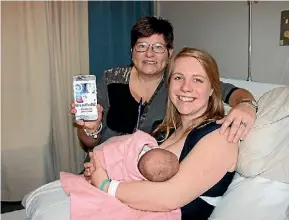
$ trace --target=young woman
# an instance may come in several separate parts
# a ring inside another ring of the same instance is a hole
[[[181,208],[182,215],[182,219],[199,220],[208,219],[213,210],[214,206],[206,202],[206,197],[215,197],[222,196],[232,180],[237,161],[238,149],[238,145],[227,140],[228,131],[222,136],[219,131],[221,126],[215,122],[224,117],[224,111],[221,98],[221,90],[217,65],[214,59],[207,53],[196,49],[188,48],[184,48],[172,59],[167,77],[169,98],[167,104],[166,114],[163,121],[153,133],[161,144],[160,146],[175,153],[179,158],[180,164],[180,168],[178,172],[174,177],[167,181],[159,183],[147,181],[142,181],[120,182],[113,180],[107,184],[104,190],[115,196],[124,203],[135,209],[154,211],[167,211]],[[86,169],[84,174],[88,178],[93,177],[98,188],[108,178],[104,169],[97,164],[87,163],[85,165]]]

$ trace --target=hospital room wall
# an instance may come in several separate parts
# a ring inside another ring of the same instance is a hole
[[[185,46],[195,47],[206,50],[214,56],[219,66],[221,76],[224,77],[238,79],[246,79],[248,74],[248,49],[249,17],[249,9],[247,1],[235,1],[229,2],[189,1],[177,2],[171,1],[157,1],[156,14],[170,20],[174,26],[175,32],[175,47],[176,51]],[[252,4],[252,70],[252,77],[254,81],[289,85],[289,46],[279,46],[281,11],[289,9],[289,1],[277,2],[259,2]]]

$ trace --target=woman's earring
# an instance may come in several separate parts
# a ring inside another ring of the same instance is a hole
[[[130,49],[131,53],[131,57],[132,55],[132,49]],[[133,57],[131,59],[133,62]]]

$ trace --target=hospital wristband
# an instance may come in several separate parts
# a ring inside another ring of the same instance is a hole
[[[111,181],[108,188],[108,194],[109,194],[115,197],[117,189],[120,183],[120,181],[115,180],[111,180]]]
[[[101,184],[99,188],[101,191],[104,191],[104,188],[106,184],[112,181],[111,179],[105,179]]]

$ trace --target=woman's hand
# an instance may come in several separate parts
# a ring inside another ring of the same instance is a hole
[[[92,133],[96,131],[99,127],[102,121],[102,114],[103,108],[99,103],[97,106],[98,115],[98,119],[94,121],[90,121],[78,120],[75,121],[77,125],[82,126],[80,127],[85,127],[89,133]],[[74,115],[75,115],[77,111],[75,107],[75,105],[74,101],[71,105],[70,113]]]
[[[89,152],[90,162],[88,162],[84,163],[84,176],[86,180],[90,183],[91,183],[91,176],[92,174],[95,170],[94,161],[94,157],[93,152]]]
[[[230,129],[227,139],[230,142],[236,143],[240,140],[243,140],[252,128],[254,123],[256,119],[256,111],[253,107],[246,103],[240,103],[231,109],[227,116],[226,116],[222,119],[217,121],[218,124],[222,124],[220,131],[221,134],[225,134],[226,129]]]
[[[91,184],[98,188],[100,188],[101,183],[105,180],[108,179],[108,176],[106,171],[102,166],[99,160],[94,158],[92,153],[91,155],[90,153],[91,161],[92,162],[94,167],[94,171],[91,174],[91,178],[90,176],[91,182]],[[109,185],[108,183],[104,189],[105,192],[107,192],[108,186]]]
[[[85,163],[84,164],[84,170],[85,168],[84,172],[84,176],[86,180],[90,183],[91,183],[91,176],[95,169],[93,163],[91,162],[87,162]]]

